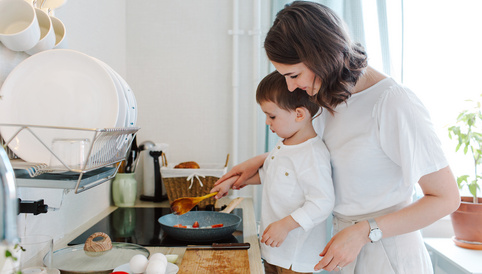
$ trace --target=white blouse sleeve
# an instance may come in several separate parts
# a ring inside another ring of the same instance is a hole
[[[420,100],[412,91],[399,87],[393,87],[390,90],[382,95],[374,109],[374,117],[378,122],[380,143],[382,148],[391,160],[401,167],[405,184],[410,185],[417,183],[422,176],[436,171],[449,165],[442,150],[440,140],[436,134],[428,111]]]

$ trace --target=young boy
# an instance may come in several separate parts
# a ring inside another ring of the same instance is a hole
[[[275,71],[263,78],[258,87],[256,95],[257,101],[266,116],[266,124],[281,138],[264,163],[263,167],[259,169],[257,174],[248,180],[247,184],[263,184],[261,222],[260,231],[264,231],[261,237],[261,253],[264,260],[266,273],[297,273],[309,273],[314,271],[314,266],[321,260],[318,255],[326,244],[326,227],[325,220],[332,212],[334,205],[334,191],[331,175],[330,155],[323,141],[316,133],[312,124],[312,119],[319,110],[319,106],[311,100],[305,91],[298,89],[293,92],[289,92],[284,76]],[[226,195],[238,177],[233,177],[213,187],[212,192],[219,192],[215,198],[220,198]]]

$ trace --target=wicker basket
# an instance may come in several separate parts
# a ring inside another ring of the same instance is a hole
[[[210,190],[214,187],[214,183],[227,171],[227,166],[229,158],[229,153],[225,164],[204,164],[200,164],[200,169],[174,169],[175,164],[160,168],[163,179],[163,181],[170,204],[176,199],[183,197],[196,197],[203,196],[210,193]],[[213,196],[200,202],[197,206],[201,209],[203,209],[208,205],[214,205],[216,200]]]
[[[203,196],[209,194],[210,190],[214,187],[214,183],[219,179],[219,177],[207,176],[203,178],[198,178],[202,181],[203,187],[197,182],[197,178],[193,179],[195,180],[190,189],[191,181],[186,179],[188,177],[181,177],[163,178],[164,186],[165,186],[169,201],[170,204],[176,199],[183,197],[196,197]],[[208,205],[214,205],[216,201],[214,197],[211,197],[202,201],[198,204],[199,209],[204,209]]]

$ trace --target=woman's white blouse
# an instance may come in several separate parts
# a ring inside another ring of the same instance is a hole
[[[372,213],[404,202],[411,201],[415,183],[424,175],[434,172],[448,165],[438,137],[435,132],[427,109],[412,91],[400,85],[390,78],[386,78],[373,86],[359,93],[352,95],[347,102],[336,107],[334,116],[325,110],[319,118],[314,120],[315,130],[323,139],[331,155],[331,161],[333,169],[333,180],[336,195],[334,211],[347,216],[354,216]]]

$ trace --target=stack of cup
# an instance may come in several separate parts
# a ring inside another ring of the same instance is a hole
[[[56,35],[54,29],[53,23],[49,15],[44,11],[38,8],[35,8],[37,18],[40,29],[40,38],[36,45],[32,48],[26,51],[27,54],[32,55],[36,53],[54,48],[56,41]]]
[[[61,48],[59,49],[67,48],[66,31],[66,30],[65,26],[61,20],[53,16],[50,16],[51,21],[54,29],[55,35],[55,43],[54,48]]]
[[[35,8],[25,1],[9,0],[2,0],[0,3],[0,14],[2,15],[0,18],[0,40],[8,49],[15,51],[25,51],[34,47],[39,41],[41,35],[36,13]]]
[[[64,24],[57,18],[52,16],[45,11],[32,5],[26,1],[18,0],[0,0],[0,28],[0,41],[4,46],[13,51],[24,51],[30,55],[46,50],[54,48],[66,48],[65,35],[66,37],[66,30]]]

